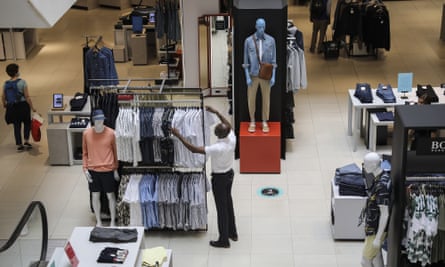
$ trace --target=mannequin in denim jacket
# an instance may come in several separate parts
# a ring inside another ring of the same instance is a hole
[[[263,18],[258,18],[256,21],[256,31],[253,35],[249,35],[245,40],[244,45],[244,58],[243,67],[245,72],[248,89],[247,95],[250,120],[248,131],[251,132],[255,132],[255,114],[256,94],[259,86],[261,87],[262,101],[262,108],[263,132],[269,132],[269,128],[267,122],[269,120],[270,100],[270,89],[275,84],[276,60],[276,48],[275,39],[271,36],[265,33],[266,23]],[[262,79],[258,77],[260,64],[257,59],[259,58],[261,62],[269,63],[273,65],[273,70],[271,79],[269,80]]]

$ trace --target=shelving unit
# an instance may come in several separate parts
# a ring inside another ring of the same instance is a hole
[[[73,97],[65,97],[64,101],[65,103],[65,109],[61,110],[48,110],[48,122],[47,133],[49,156],[49,164],[54,165],[81,165],[83,160],[75,155],[80,153],[82,146],[82,135],[84,130],[90,126],[83,128],[70,128],[70,121],[66,121],[65,119],[70,119],[76,117],[90,117],[91,109],[89,97],[84,107],[81,111],[71,111],[68,102]],[[54,121],[56,117],[59,121]]]
[[[439,114],[445,114],[445,105],[441,104],[434,105],[413,105],[399,106],[395,107],[395,114],[394,131],[393,136],[399,137],[393,139],[391,166],[391,199],[390,220],[388,228],[388,267],[403,267],[401,248],[401,241],[403,237],[402,226],[406,203],[406,175],[416,173],[445,173],[445,154],[441,151],[432,151],[431,145],[422,146],[417,143],[417,151],[411,151],[408,149],[409,141],[408,130],[445,130],[445,117]],[[445,137],[441,137],[442,142]]]
[[[31,51],[38,43],[37,33],[36,29],[24,29],[20,30],[14,29],[12,32],[12,38],[11,36],[11,32],[6,30],[2,30],[2,35],[4,48],[5,58],[8,59],[26,59],[27,56]]]
[[[339,188],[335,183],[333,179],[331,182],[331,226],[332,234],[334,239],[355,239],[360,240],[365,238],[365,233],[363,224],[360,226],[358,226],[358,219],[360,215],[361,211],[364,206],[366,202],[367,197],[353,196],[343,196],[339,194]]]

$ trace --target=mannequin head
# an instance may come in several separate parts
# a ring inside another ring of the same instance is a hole
[[[367,154],[364,156],[363,168],[366,173],[372,173],[376,175],[381,171],[380,164],[381,164],[381,160],[380,156],[376,153],[375,152],[371,152]]]
[[[256,30],[256,33],[258,37],[262,37],[264,35],[265,31],[266,23],[264,19],[262,18],[258,18],[256,21],[256,27],[255,25]]]
[[[96,133],[100,133],[103,132],[105,125],[104,127],[104,123],[105,117],[103,111],[99,109],[95,110],[94,109],[92,116],[92,120],[94,124],[94,129]]]

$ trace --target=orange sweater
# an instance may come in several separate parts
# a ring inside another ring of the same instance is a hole
[[[108,127],[105,127],[103,132],[99,133],[95,133],[94,128],[87,128],[83,133],[83,141],[82,145],[83,155],[83,170],[91,170],[101,172],[113,171],[117,169],[118,165],[116,145],[116,140],[114,130]]]

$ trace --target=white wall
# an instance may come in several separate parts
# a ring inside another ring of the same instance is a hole
[[[183,54],[183,63],[184,85],[186,87],[199,87],[199,62],[198,39],[198,17],[199,17],[205,14],[215,14],[219,12],[219,0],[208,0],[204,1],[200,0],[181,0],[181,8],[183,11],[182,38]]]
[[[74,4],[75,0],[2,0],[0,3],[0,28],[50,28],[63,16],[70,7]]]

